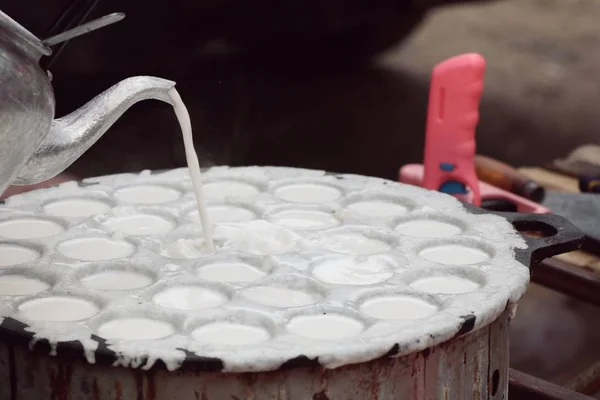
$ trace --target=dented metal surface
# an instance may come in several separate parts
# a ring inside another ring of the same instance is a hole
[[[158,366],[149,371],[90,364],[79,358],[54,357],[30,351],[27,346],[0,341],[0,381],[9,383],[0,387],[0,399],[15,400],[78,400],[82,399],[103,400],[218,400],[222,399],[325,400],[335,399],[350,400],[383,399],[423,400],[445,399],[452,400],[500,400],[508,397],[508,381],[509,309],[499,319],[485,327],[421,352],[398,358],[391,356],[368,362],[331,369],[324,369],[316,365],[301,367],[297,365],[269,372],[234,374],[193,370],[193,366],[170,372]]]

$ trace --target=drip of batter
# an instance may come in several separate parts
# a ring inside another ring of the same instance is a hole
[[[202,181],[201,171],[198,158],[194,147],[192,135],[191,121],[187,110],[179,94],[175,88],[169,89],[169,95],[173,102],[174,110],[181,127],[188,167],[195,194],[200,220],[206,244],[211,251],[215,251],[215,248],[212,235],[212,230],[208,218]]]

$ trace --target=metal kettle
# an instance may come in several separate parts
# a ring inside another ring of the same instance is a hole
[[[0,194],[10,185],[27,185],[42,182],[57,175],[73,163],[103,135],[125,111],[137,102],[148,99],[156,99],[172,104],[169,93],[176,83],[161,78],[142,76],[125,79],[99,95],[77,110],[59,119],[54,119],[55,99],[49,75],[38,65],[42,56],[51,54],[51,50],[29,31],[0,11]]]

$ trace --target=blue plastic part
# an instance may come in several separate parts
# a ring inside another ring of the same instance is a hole
[[[457,181],[447,181],[441,185],[439,191],[444,193],[451,194],[460,194],[464,195],[469,194],[465,185]]]
[[[442,162],[439,166],[441,170],[446,172],[450,172],[454,171],[455,167],[455,165],[451,163]]]

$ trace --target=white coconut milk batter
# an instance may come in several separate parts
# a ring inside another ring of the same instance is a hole
[[[345,339],[360,335],[364,329],[364,324],[358,320],[342,315],[330,313],[320,315],[300,316],[294,318],[288,323],[286,327],[289,332],[301,337],[319,340],[336,340]]]
[[[206,211],[206,205],[204,195],[204,190],[202,184],[202,176],[198,158],[194,146],[192,132],[191,121],[186,107],[176,89],[173,88],[169,90],[169,95],[173,102],[173,107],[181,127],[188,167],[197,203],[200,220],[202,225],[205,242],[209,249],[214,252],[215,248],[212,236],[211,228]]]
[[[46,204],[43,208],[44,212],[50,215],[61,217],[86,217],[107,212],[111,207],[105,202],[98,200],[78,198],[68,199],[57,200]]]
[[[252,220],[256,218],[256,215],[251,211],[245,208],[231,205],[215,205],[213,206],[208,206],[207,211],[210,223],[215,224],[225,222],[243,222]],[[188,217],[199,222],[199,214],[197,209],[192,211],[188,215]]]
[[[68,240],[61,243],[57,246],[58,251],[66,257],[77,260],[88,261],[103,261],[124,258],[130,256],[134,253],[135,249],[134,245],[128,242],[104,237],[87,237]]]
[[[331,186],[308,183],[304,184],[300,184],[288,185],[280,187],[275,190],[275,195],[284,200],[296,203],[322,203],[334,201],[341,197],[341,194],[339,190]]]
[[[365,258],[357,257],[344,257],[331,259],[318,263],[314,268],[312,272],[315,277],[321,281],[326,283],[348,285],[369,285],[382,282],[392,277],[394,274],[389,264],[380,259],[369,257]]]
[[[168,322],[164,321],[141,317],[127,317],[123,318],[119,318],[108,321],[99,326],[96,332],[100,336],[108,340],[113,340],[117,339],[126,340],[149,340],[165,338],[174,334],[175,330],[173,326]]]
[[[134,215],[113,217],[104,222],[104,224],[109,230],[136,236],[139,235],[155,235],[167,233],[175,228],[175,224],[173,222],[159,216],[150,214],[138,214]]]
[[[422,250],[419,254],[419,256],[427,260],[441,264],[452,265],[468,265],[475,264],[486,261],[490,258],[489,254],[481,249],[465,246],[458,244],[446,244],[442,245],[434,246]]]
[[[354,233],[338,233],[324,236],[320,239],[320,242],[323,247],[331,251],[344,254],[367,255],[381,253],[388,251],[391,248],[389,244],[377,239],[368,238],[362,235]]]
[[[282,254],[293,250],[301,236],[290,230],[273,224],[263,220],[256,220],[243,223],[234,223],[218,225],[214,231],[217,236],[225,238],[225,243],[222,247],[226,247],[251,254],[262,255],[267,255]]]
[[[41,219],[29,218],[19,218],[0,222],[0,237],[11,239],[32,239],[53,236],[64,231],[64,227],[60,224],[54,221]]]
[[[317,293],[313,293],[281,287],[271,286],[258,286],[242,290],[240,294],[247,299],[258,304],[269,306],[271,307],[286,308],[298,307],[310,305],[316,303],[321,300],[321,296]]]
[[[199,327],[192,331],[191,335],[194,340],[200,343],[210,345],[240,346],[256,344],[270,339],[270,335],[268,331],[263,328],[256,326],[251,326],[227,322],[215,323],[209,324]]]
[[[96,273],[82,278],[81,282],[84,287],[97,290],[115,290],[119,291],[124,290],[129,290],[142,288],[148,286],[153,283],[153,279],[149,276],[137,272],[113,270],[109,270]]]
[[[27,247],[11,244],[0,244],[0,267],[3,267],[17,265],[33,261],[40,257],[39,252],[33,249]]]
[[[474,281],[464,278],[456,276],[434,276],[417,280],[410,284],[411,287],[420,291],[428,293],[454,294],[471,292],[480,288],[480,284]]]
[[[211,264],[200,267],[196,270],[196,274],[200,278],[208,281],[233,283],[248,282],[259,280],[266,276],[265,272],[248,264],[240,262],[224,262],[220,263]]]
[[[41,280],[21,275],[11,274],[0,275],[0,295],[5,296],[19,296],[36,294],[45,291],[51,287],[48,283]]]
[[[271,221],[276,224],[294,230],[317,230],[334,227],[338,226],[340,222],[333,214],[315,210],[285,210],[273,214],[270,218]]]
[[[181,197],[181,192],[173,188],[160,185],[151,185],[145,184],[122,188],[115,191],[114,194],[115,198],[124,203],[135,204],[160,204],[175,201]]]
[[[438,307],[427,302],[421,299],[407,296],[398,295],[392,296],[386,296],[378,297],[365,301],[360,307],[361,313],[377,319],[394,320],[403,320],[422,319],[434,314],[438,311]]]
[[[258,193],[258,189],[254,186],[247,183],[235,181],[226,181],[222,182],[210,182],[204,185],[208,197],[217,200],[221,200],[230,198],[233,199],[245,198],[250,197]]]
[[[153,297],[153,301],[157,304],[163,307],[186,310],[196,310],[216,307],[226,303],[229,299],[224,295],[214,290],[197,286],[180,286],[168,288],[158,293]]]
[[[417,220],[412,220],[401,223],[396,226],[395,231],[401,234],[410,236],[421,237],[448,237],[457,235],[462,232],[462,228],[458,225],[442,221],[430,219],[415,219]]]
[[[79,321],[87,319],[95,315],[99,312],[98,306],[88,300],[67,296],[50,296],[31,300],[24,302],[18,306],[18,316],[26,320],[39,321]]]
[[[362,215],[370,217],[393,217],[403,215],[407,213],[409,209],[402,204],[379,200],[367,200],[353,203],[348,206],[348,209],[352,210]]]

